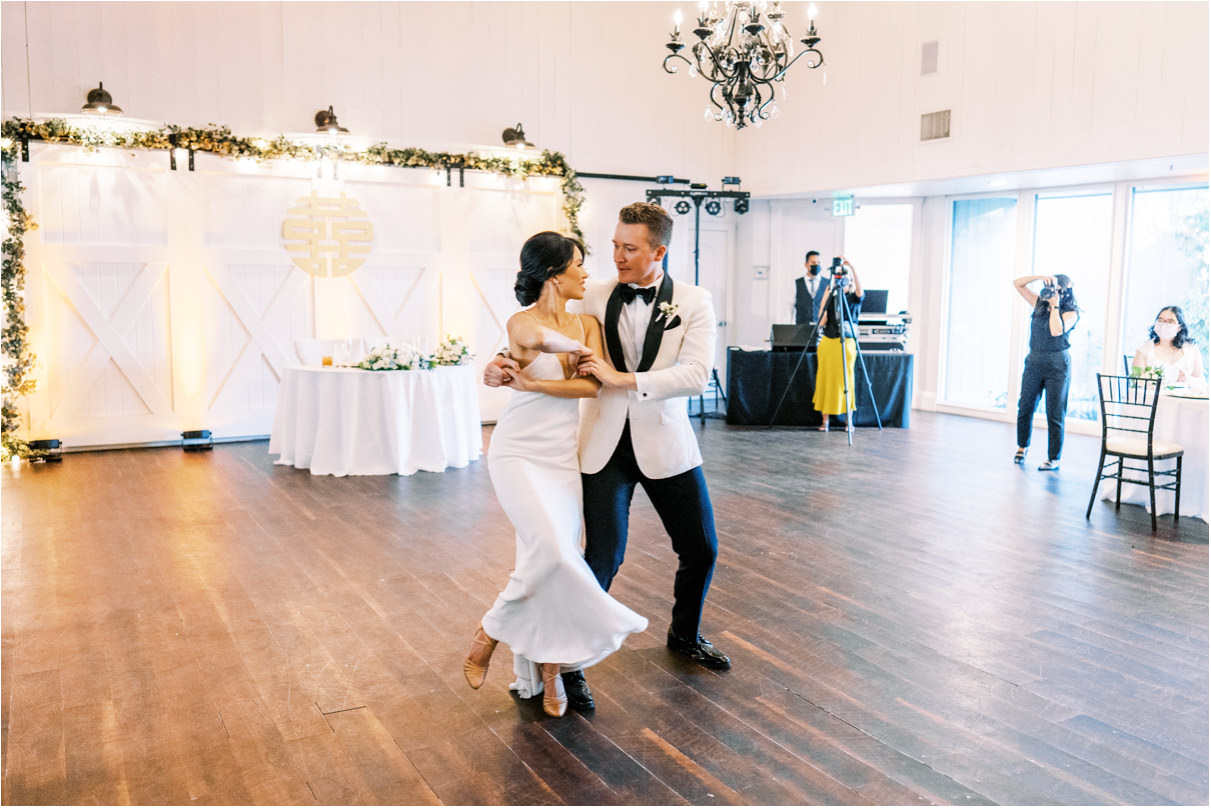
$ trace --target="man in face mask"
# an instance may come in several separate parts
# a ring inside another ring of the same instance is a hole
[[[805,259],[806,274],[796,279],[795,323],[815,326],[820,305],[828,286],[828,277],[823,272],[819,253],[815,250],[807,252]]]

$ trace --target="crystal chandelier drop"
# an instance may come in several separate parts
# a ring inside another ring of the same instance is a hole
[[[751,2],[729,0],[725,2],[700,2],[697,25],[692,32],[700,39],[690,48],[691,59],[679,53],[685,47],[680,34],[681,10],[674,15],[674,29],[666,46],[672,52],[662,63],[667,73],[677,73],[679,68],[672,60],[678,59],[688,64],[690,75],[700,74],[712,84],[706,116],[739,129],[750,123],[757,127],[779,114],[774,95],[773,82],[783,82],[786,71],[804,55],[809,55],[806,65],[812,70],[824,64],[822,53],[815,47],[821,40],[815,28],[816,6],[811,4],[808,11],[809,27],[800,41],[806,48],[796,55],[793,40],[783,23],[786,16],[779,0],[769,3],[762,0]]]

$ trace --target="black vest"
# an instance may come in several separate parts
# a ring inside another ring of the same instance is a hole
[[[817,276],[817,294],[815,299],[810,295],[806,277],[801,276],[796,279],[795,324],[815,324],[818,300],[826,284],[826,280],[820,276]]]

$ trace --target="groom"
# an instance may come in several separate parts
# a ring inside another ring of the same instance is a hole
[[[603,385],[598,397],[582,400],[579,445],[584,496],[585,560],[607,592],[625,554],[630,504],[636,484],[642,486],[668,532],[680,562],[674,582],[674,602],[667,647],[708,668],[728,668],[731,660],[699,634],[699,621],[715,563],[717,547],[712,508],[701,467],[701,456],[687,410],[686,396],[698,395],[706,388],[714,361],[717,324],[711,295],[702,288],[675,281],[662,270],[674,222],[659,205],[635,202],[621,210],[613,241],[617,280],[589,280],[582,310],[601,321],[611,364],[595,354],[581,360],[580,371],[597,377]],[[593,710],[593,698],[581,670],[563,674],[571,708]],[[499,356],[485,368],[484,383],[498,387],[517,363]]]

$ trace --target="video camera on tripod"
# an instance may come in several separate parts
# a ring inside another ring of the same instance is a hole
[[[842,257],[834,257],[829,271],[833,285],[840,288],[845,288],[848,284],[849,269],[844,265]]]

